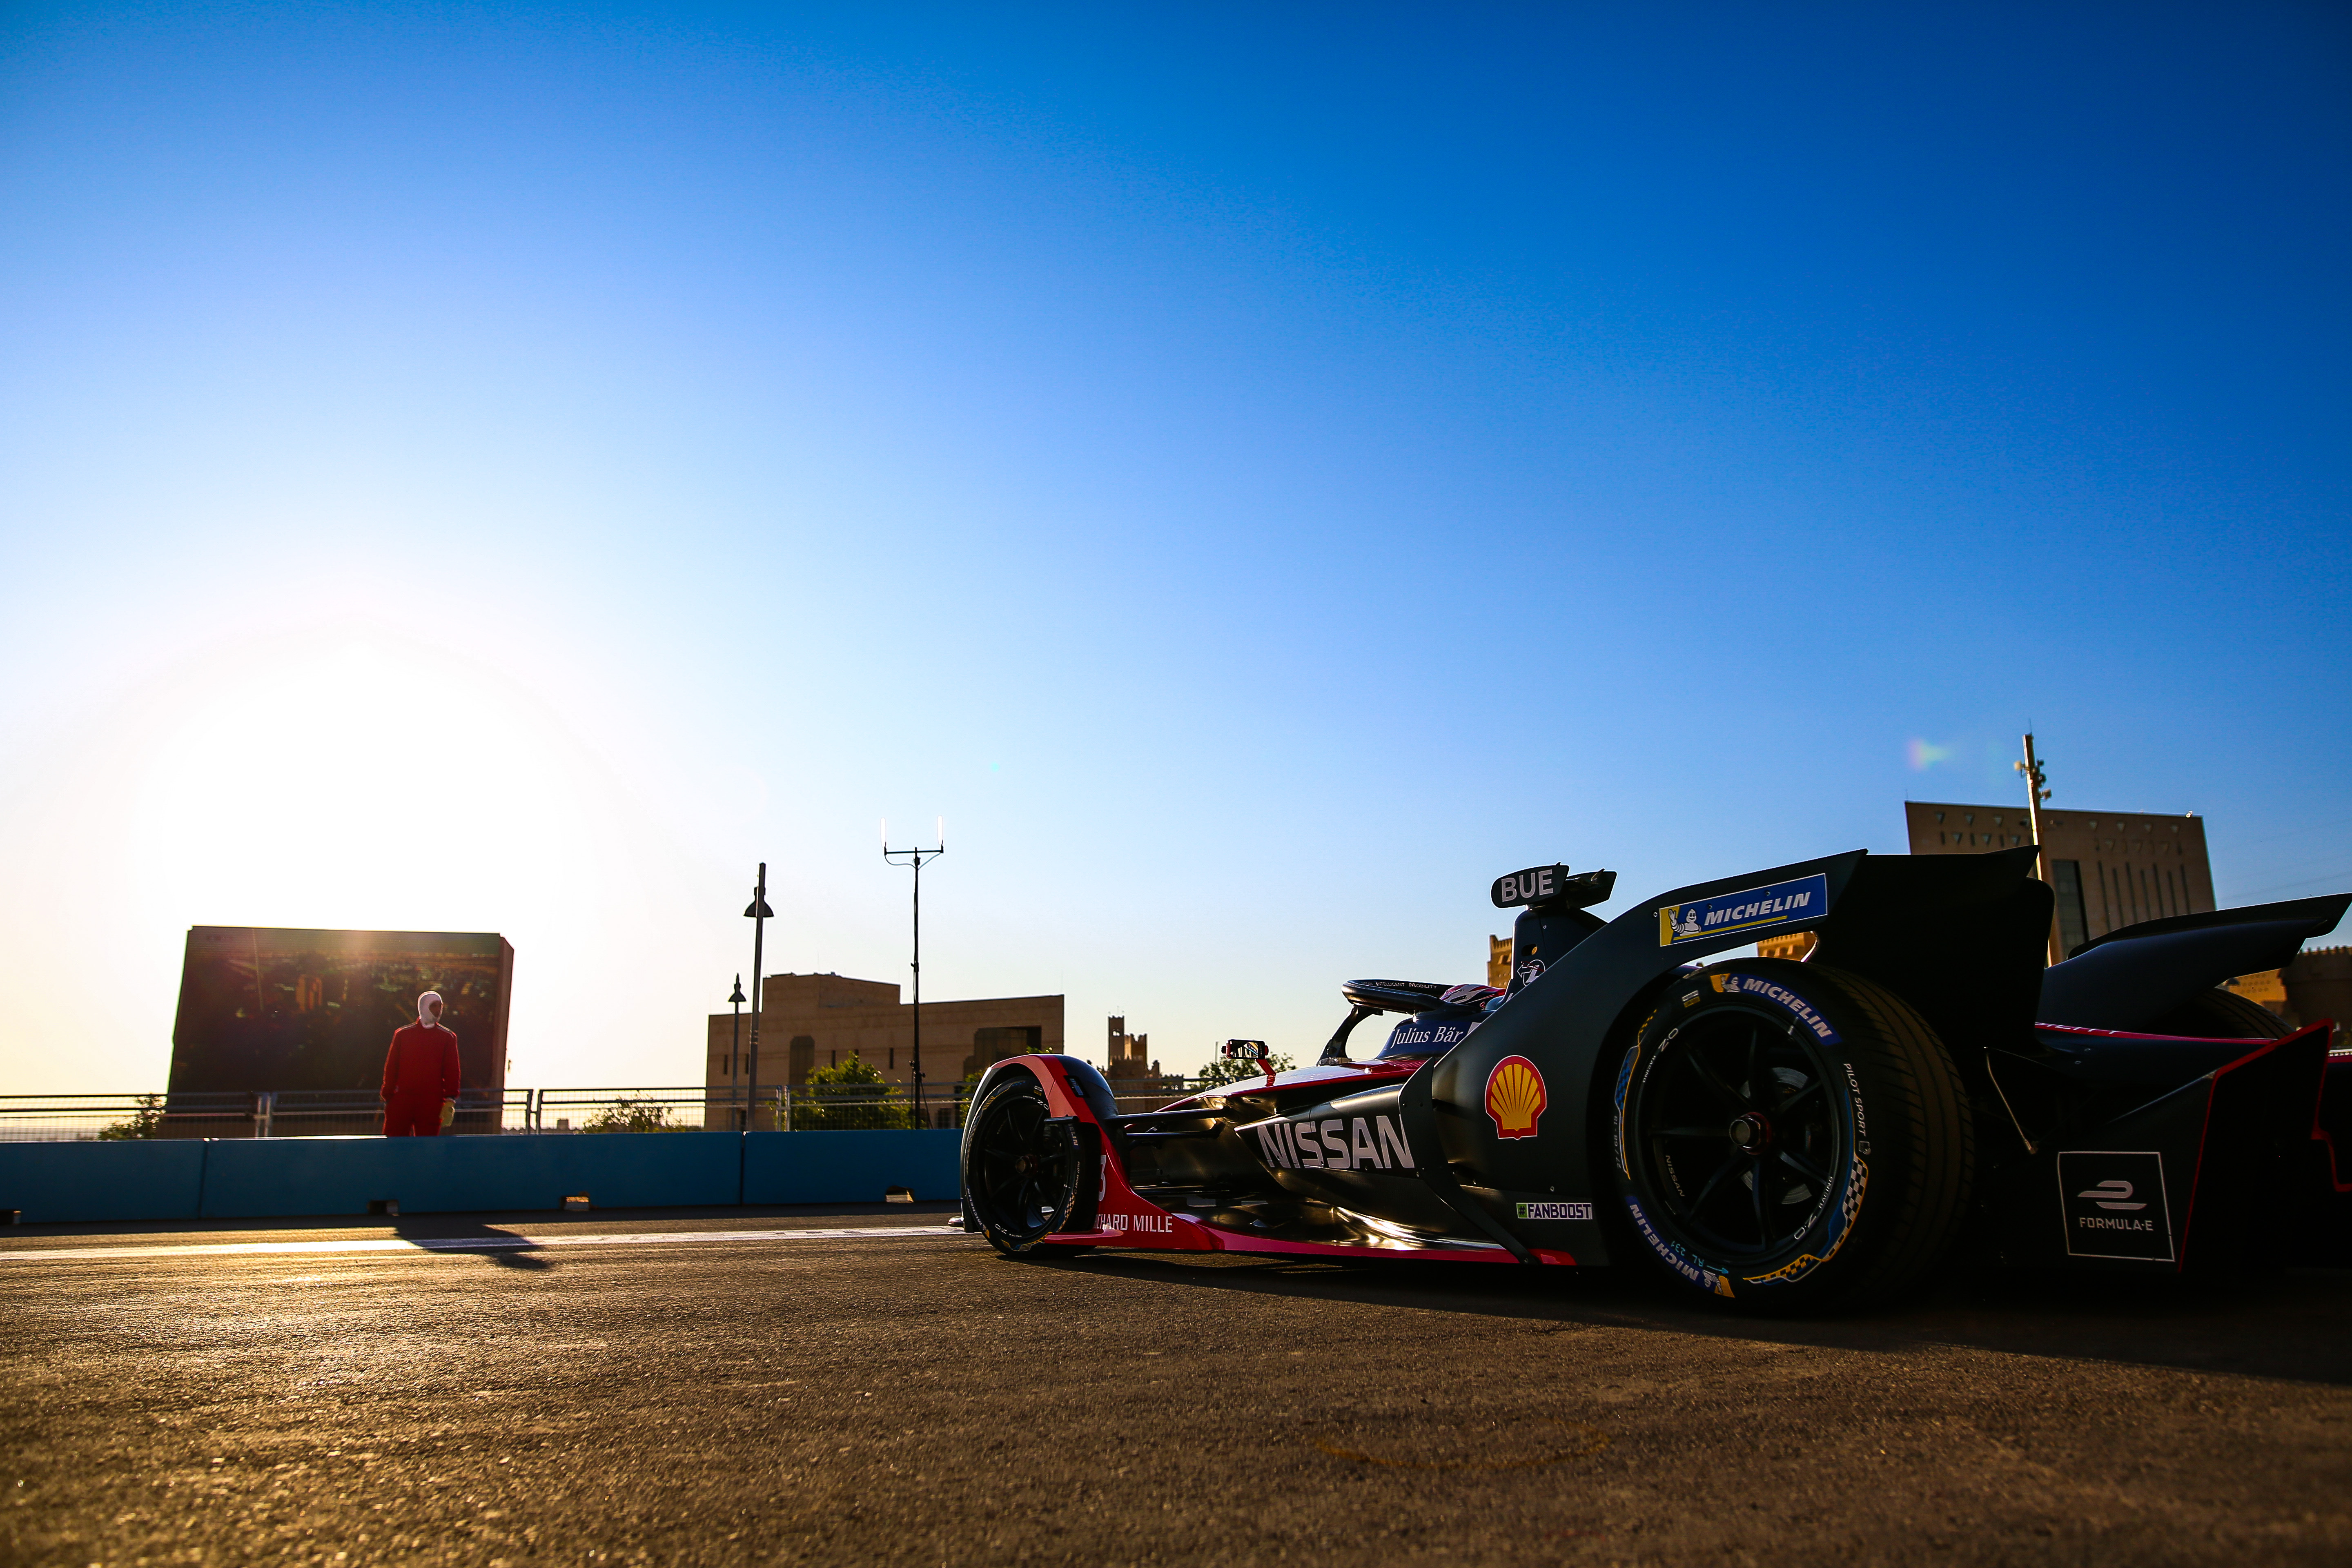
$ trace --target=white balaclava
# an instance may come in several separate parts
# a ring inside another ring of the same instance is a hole
[[[418,1023],[429,1026],[436,1026],[435,1011],[436,1006],[443,1005],[443,1000],[436,992],[427,991],[420,995],[417,1000]]]

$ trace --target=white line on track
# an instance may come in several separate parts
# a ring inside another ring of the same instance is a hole
[[[886,1239],[967,1236],[959,1227],[907,1226],[885,1227],[530,1235],[510,1234],[445,1238],[388,1238],[235,1243],[125,1247],[30,1247],[0,1249],[0,1262],[67,1261],[211,1256],[325,1254],[377,1252],[424,1253],[523,1249],[597,1245],[664,1245],[694,1243]]]

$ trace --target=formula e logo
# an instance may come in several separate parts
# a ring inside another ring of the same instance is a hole
[[[2135,1189],[2130,1181],[2118,1178],[2102,1182],[2093,1188],[2076,1194],[2079,1199],[2091,1200],[2101,1209],[2111,1211],[2138,1211],[2147,1206],[2144,1201],[2130,1201]]]
[[[1279,1120],[1258,1123],[1242,1131],[1255,1132],[1265,1164],[1274,1169],[1413,1171],[1416,1164],[1400,1123],[1389,1114],[1368,1117]]]
[[[2072,1256],[2168,1263],[2176,1260],[2161,1155],[2154,1152],[2067,1152],[2057,1153],[2056,1166],[2066,1252]]]

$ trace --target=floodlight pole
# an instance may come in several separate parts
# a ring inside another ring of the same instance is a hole
[[[748,1064],[747,1131],[756,1130],[757,1091],[763,932],[765,921],[773,914],[765,899],[765,862],[759,864],[752,902],[742,913],[754,921],[755,928],[751,1024]]]
[[[2045,773],[2036,755],[2033,734],[2029,731],[2023,737],[2023,759],[2012,764],[2013,770],[2025,776],[2029,786],[2029,818],[2031,837],[2037,849],[2037,868],[2041,879],[2054,888],[2053,866],[2045,847],[2042,806],[2050,797]],[[2048,941],[2049,963],[2054,964],[2063,961],[2064,955],[2054,913]]]
[[[913,984],[913,1025],[910,1074],[918,1121],[923,1120],[923,1079],[920,1052],[919,882],[922,865],[944,854],[943,818],[939,826],[937,845],[929,848],[913,847],[898,850],[888,847],[886,819],[883,825],[882,844],[886,863],[909,866],[914,871],[912,913],[913,956],[911,965]]]

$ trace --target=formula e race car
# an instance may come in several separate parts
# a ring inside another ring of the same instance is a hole
[[[2045,966],[2053,901],[2029,847],[1967,857],[1841,855],[1669,891],[1606,923],[1588,910],[1611,897],[1616,874],[1543,867],[1498,879],[1492,900],[1517,915],[1509,988],[1373,979],[1346,984],[1347,1017],[1313,1067],[1274,1073],[1256,1041],[1229,1045],[1251,1068],[1244,1079],[1145,1112],[1122,1114],[1102,1073],[1072,1056],[1034,1054],[996,1063],[975,1088],[961,1148],[964,1223],[1012,1257],[1099,1247],[1588,1267],[1642,1258],[1706,1296],[1757,1309],[1808,1310],[1881,1300],[1916,1282],[1963,1237],[2010,1264],[2155,1274],[2352,1258],[2352,1051],[2331,1058],[2327,1022],[2295,1030],[2218,983],[2282,964],[2343,918],[2352,894],[2162,919],[2111,931]],[[1707,956],[1806,930],[1818,937],[1806,960]],[[1401,1019],[1369,1060],[1347,1055],[1356,1026],[1384,1013]]]

